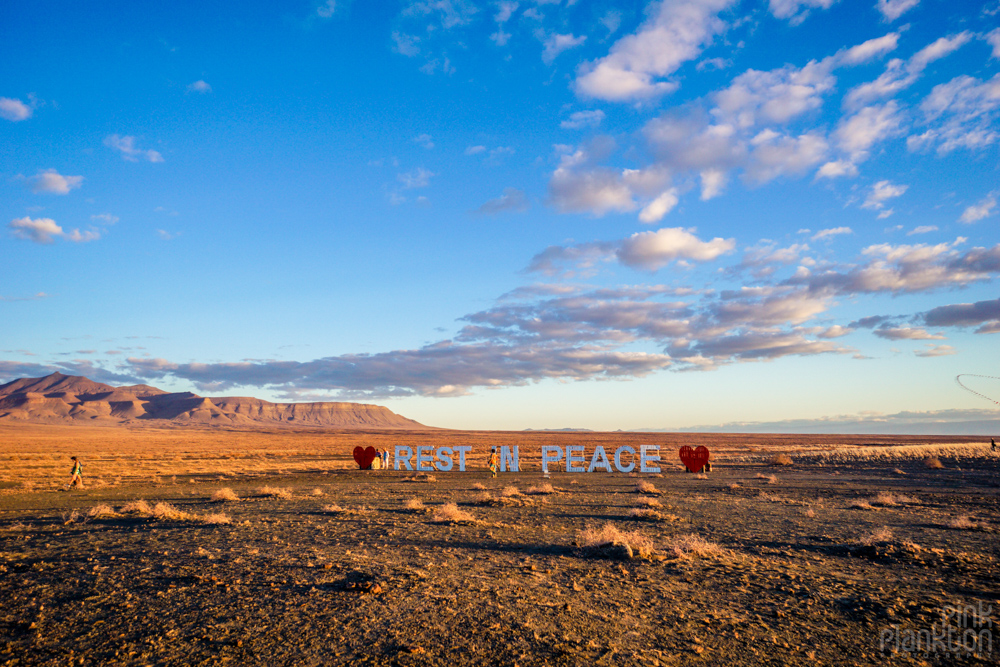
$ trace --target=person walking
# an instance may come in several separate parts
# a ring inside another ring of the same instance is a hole
[[[991,448],[993,452],[996,452],[996,446],[995,439],[991,438]]]
[[[388,470],[389,466],[389,452],[388,447],[382,451],[382,466],[384,470]]]
[[[71,459],[73,463],[71,470],[71,478],[70,483],[65,486],[67,490],[73,487],[78,486],[82,487],[83,483],[82,478],[82,465],[76,456],[72,456]]]
[[[496,478],[499,466],[499,456],[497,452],[496,447],[493,447],[490,456],[488,464],[491,474],[491,478]]]

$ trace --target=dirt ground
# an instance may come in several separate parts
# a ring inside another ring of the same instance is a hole
[[[17,441],[8,430],[0,464],[0,665],[123,664],[599,665],[998,664],[1000,656],[996,618],[1000,602],[1000,459],[984,449],[966,457],[941,457],[942,469],[926,467],[920,458],[836,460],[794,455],[791,466],[768,466],[767,447],[796,452],[791,440],[765,446],[734,440],[711,474],[700,476],[679,471],[670,438],[661,435],[665,465],[661,474],[555,473],[545,480],[532,453],[541,440],[584,443],[588,456],[595,441],[633,443],[647,435],[525,435],[521,445],[525,471],[490,479],[481,445],[500,436],[468,435],[476,467],[464,473],[350,470],[349,448],[381,434],[345,436],[320,456],[309,439],[214,432],[195,448],[192,433],[162,435],[182,440],[183,448],[153,450],[150,471],[99,469],[116,461],[134,434],[102,451],[98,442],[117,442],[108,433],[75,447],[83,451],[87,481],[103,480],[72,491],[57,490],[69,473],[57,430]],[[226,488],[236,500],[211,500]],[[409,443],[427,436],[396,434]],[[940,638],[936,644],[919,644],[923,636]]]

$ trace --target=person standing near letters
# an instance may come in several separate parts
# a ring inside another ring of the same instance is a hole
[[[491,478],[496,478],[499,466],[499,456],[497,452],[496,447],[493,447],[489,459],[488,464],[491,474]]]

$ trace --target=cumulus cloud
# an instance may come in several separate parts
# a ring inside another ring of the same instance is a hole
[[[561,122],[560,125],[563,129],[576,129],[595,128],[599,126],[605,117],[605,113],[600,110],[586,110],[572,113],[568,119]]]
[[[723,120],[744,128],[752,126],[760,122],[783,124],[800,115],[819,108],[823,101],[823,95],[833,89],[836,80],[831,74],[831,61],[820,62],[812,61],[800,69],[790,65],[770,71],[749,70],[733,79],[729,87],[714,94],[713,98],[717,106],[713,114]]]
[[[681,228],[664,228],[656,231],[639,232],[623,240],[616,254],[621,263],[631,267],[649,271],[657,271],[672,262],[682,259],[698,261],[708,261],[735,250],[735,240],[716,237],[710,241],[702,241],[689,230]]]
[[[187,86],[187,92],[193,92],[203,94],[210,93],[212,92],[212,88],[205,80],[199,80],[192,83]]]
[[[883,180],[874,184],[868,194],[861,208],[876,210],[882,210],[887,200],[901,196],[907,191],[908,185],[894,185],[887,180]]]
[[[772,14],[777,18],[788,19],[794,24],[800,23],[808,14],[808,10],[812,8],[829,9],[837,0],[769,0],[769,7]]]
[[[902,117],[898,105],[894,100],[881,105],[875,105],[862,108],[853,115],[842,118],[835,133],[840,148],[848,154],[855,163],[867,159],[870,150],[875,143],[899,135],[902,127]]]
[[[579,96],[622,102],[647,99],[676,90],[678,83],[661,80],[674,72],[683,64],[697,57],[701,52],[727,25],[716,15],[733,4],[733,0],[663,0],[649,12],[651,17],[635,33],[622,38],[613,45],[608,55],[596,61],[582,65],[578,71],[575,88]]]
[[[876,80],[862,84],[850,90],[845,98],[845,105],[850,108],[856,108],[878,99],[892,96],[914,84],[929,64],[950,54],[971,40],[973,34],[967,31],[947,37],[942,37],[922,49],[907,60],[894,59],[889,62],[884,72]]]
[[[907,236],[918,235],[938,231],[939,228],[937,226],[929,225],[923,225],[915,228],[907,233]]]
[[[919,357],[934,357],[952,355],[958,353],[951,345],[941,345],[927,344],[925,349],[915,351],[914,354]]]
[[[65,176],[60,174],[54,169],[50,169],[42,171],[28,179],[32,192],[63,195],[69,194],[71,190],[81,187],[84,177],[82,176]]]
[[[992,46],[992,58],[996,59],[1000,59],[1000,28],[996,28],[982,37]]]
[[[956,77],[947,83],[936,85],[920,105],[928,129],[921,134],[907,137],[907,145],[910,150],[917,151],[937,145],[937,154],[944,155],[957,149],[980,150],[997,142],[1000,135],[993,127],[1000,109],[1000,74],[996,74],[991,80],[983,81],[964,75]]]
[[[936,334],[932,334],[921,328],[907,327],[880,327],[873,331],[874,335],[889,340],[942,340],[946,337]]]
[[[0,117],[13,122],[17,122],[26,120],[32,116],[33,108],[18,99],[0,97]]]
[[[710,261],[733,251],[735,247],[735,239],[714,238],[710,241],[703,241],[696,236],[693,229],[673,228],[664,228],[659,230],[636,233],[629,237],[617,241],[595,242],[562,246],[551,246],[535,256],[526,270],[530,272],[557,273],[563,264],[570,264],[580,268],[589,268],[601,262],[616,260],[629,267],[653,272],[675,261],[688,260],[701,262]]]
[[[964,303],[939,306],[921,314],[922,321],[928,326],[941,327],[961,327],[980,326],[976,333],[995,333],[1000,332],[1000,299],[979,301],[974,303]]]
[[[430,186],[430,179],[437,174],[421,167],[419,167],[411,171],[398,174],[396,179],[407,189],[414,189],[426,187]]]
[[[639,220],[645,224],[650,224],[658,222],[678,204],[679,200],[678,193],[676,188],[671,188],[660,195],[641,210],[639,216]]]
[[[83,231],[76,229],[66,231],[51,218],[39,218],[33,219],[28,216],[12,220],[8,225],[11,234],[16,238],[42,244],[52,244],[55,238],[62,238],[74,242],[87,242],[100,238],[100,232],[95,230]]]
[[[843,226],[839,227],[825,229],[818,232],[811,237],[812,241],[827,240],[839,235],[853,234],[853,231],[850,227]]]
[[[817,173],[816,178],[856,177],[858,174],[857,166],[848,160],[838,160],[828,162],[821,166]]]
[[[106,137],[104,141],[104,145],[117,151],[121,154],[123,159],[130,161],[135,161],[144,160],[155,163],[164,161],[163,157],[158,151],[152,150],[145,150],[139,149],[136,145],[136,140],[134,136],[121,136],[117,134],[113,134]]]
[[[899,18],[902,14],[917,6],[921,0],[878,0],[877,7],[887,21],[894,21]]]
[[[316,15],[325,19],[333,17],[336,12],[337,6],[336,0],[326,0],[316,7]]]
[[[522,212],[528,209],[529,204],[524,192],[515,188],[509,187],[504,189],[503,193],[500,197],[489,200],[480,206],[477,210],[480,214],[492,215],[508,211],[518,212]]]
[[[422,147],[429,150],[435,147],[432,136],[426,133],[423,133],[413,138],[413,141]]]
[[[553,34],[544,38],[543,42],[544,48],[542,54],[543,61],[547,64],[551,64],[558,55],[567,50],[582,45],[586,40],[586,36],[575,36],[571,34]]]

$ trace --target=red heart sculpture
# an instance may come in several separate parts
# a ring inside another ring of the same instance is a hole
[[[371,468],[372,463],[376,457],[376,450],[371,446],[364,448],[358,446],[353,449],[353,456],[360,469],[365,470]]]
[[[710,456],[709,450],[704,446],[698,446],[695,450],[686,445],[680,448],[680,457],[683,463],[689,472],[696,473],[700,472],[709,460]]]

